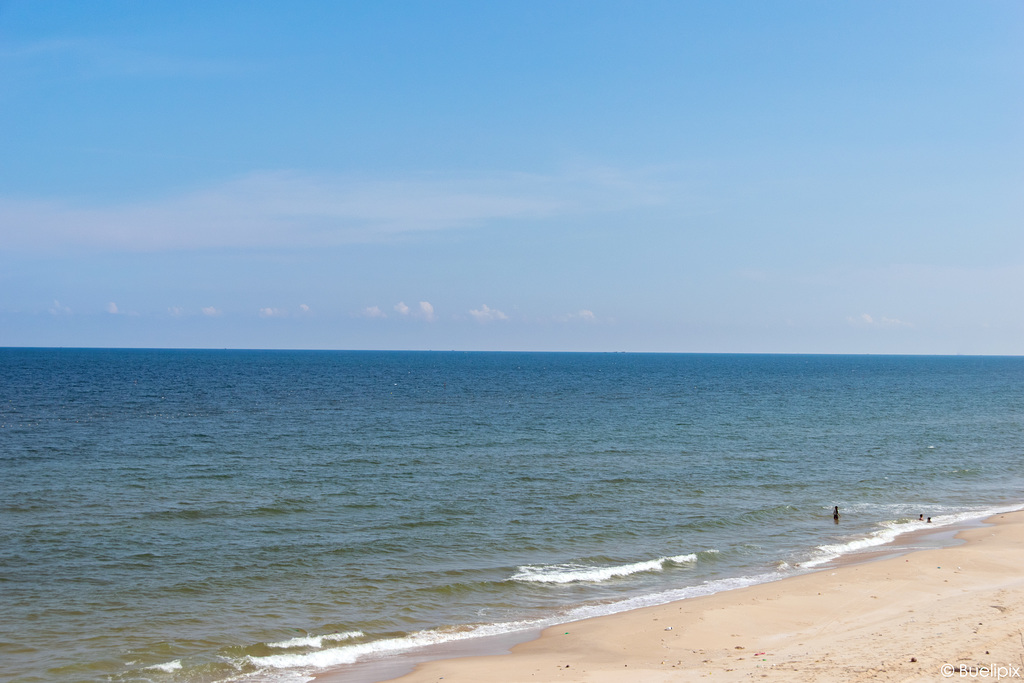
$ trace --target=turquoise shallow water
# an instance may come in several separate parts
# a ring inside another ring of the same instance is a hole
[[[1018,505],[1023,500],[1024,358],[350,352],[284,352],[0,349],[0,663],[0,681],[301,681],[318,670],[413,651],[421,645],[514,630],[786,576],[920,527],[918,514],[932,515],[934,528]],[[831,505],[839,505],[844,517],[833,525]]]

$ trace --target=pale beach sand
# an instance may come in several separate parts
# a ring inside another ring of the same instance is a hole
[[[415,671],[395,680],[401,683],[447,683],[580,681],[596,683],[627,681],[649,682],[702,680],[733,681],[926,681],[1024,678],[1024,511],[992,517],[985,526],[960,532],[963,544],[817,571],[774,582],[548,628],[540,638],[514,646],[510,654],[438,660],[421,664]],[[955,671],[945,667],[974,667],[973,676]]]

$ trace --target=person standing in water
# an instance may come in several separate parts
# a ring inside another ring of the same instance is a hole
[[[840,516],[840,514],[838,506],[834,506],[833,513],[833,518],[835,523],[838,524]]]

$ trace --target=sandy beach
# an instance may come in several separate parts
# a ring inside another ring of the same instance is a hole
[[[413,672],[395,680],[401,683],[444,683],[579,681],[598,683],[621,681],[661,682],[704,679],[723,681],[935,681],[949,679],[1011,680],[1024,678],[1024,641],[1021,618],[1024,613],[1024,511],[989,518],[986,525],[957,534],[962,544],[822,570],[774,582],[549,628],[537,639],[513,647],[511,654],[439,660],[422,664]]]

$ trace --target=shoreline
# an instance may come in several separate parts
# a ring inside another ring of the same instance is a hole
[[[661,681],[707,677],[725,681],[759,678],[787,680],[799,674],[823,681],[847,681],[863,677],[875,680],[942,680],[942,666],[1005,667],[1002,678],[1015,667],[1024,673],[1024,642],[1013,618],[1024,610],[1024,511],[999,513],[955,532],[955,544],[925,549],[894,549],[880,546],[794,576],[717,593],[665,603],[514,634],[488,643],[464,642],[392,663],[368,662],[362,678],[352,667],[319,673],[314,680],[323,683],[386,681],[401,683],[496,681]],[[953,530],[937,529],[927,535],[949,533]]]

